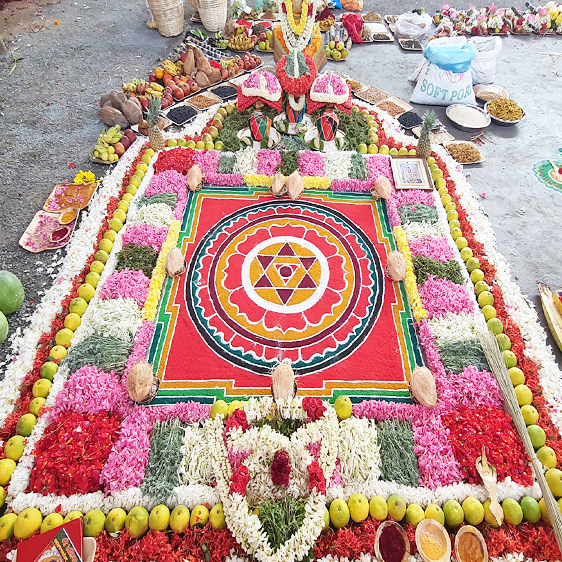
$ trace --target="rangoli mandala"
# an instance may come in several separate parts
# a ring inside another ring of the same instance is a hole
[[[197,396],[210,371],[215,373],[213,385],[208,384],[203,397],[211,392],[223,396],[241,393],[260,394],[270,387],[265,378],[279,361],[289,358],[299,378],[299,386],[327,397],[342,388],[356,388],[359,394],[381,394],[404,399],[409,374],[416,363],[417,344],[412,344],[408,321],[409,312],[401,294],[383,276],[383,266],[390,243],[385,216],[380,217],[376,203],[364,195],[308,197],[297,202],[276,201],[262,192],[245,198],[227,196],[216,191],[194,195],[190,201],[194,214],[188,224],[195,232],[184,231],[183,249],[190,267],[178,283],[170,282],[169,298],[162,304],[151,356],[157,362],[162,391],[158,399],[165,400],[173,396]],[[379,343],[389,338],[402,352],[391,352]],[[221,208],[224,217],[209,226],[208,221]],[[198,359],[194,362],[187,348],[195,350]]]

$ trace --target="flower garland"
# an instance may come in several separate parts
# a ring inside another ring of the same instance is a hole
[[[314,0],[309,4],[306,11],[301,13],[301,23],[304,16],[305,20],[304,26],[300,34],[296,34],[290,26],[287,3],[290,3],[291,18],[292,16],[292,0],[280,0],[281,9],[279,11],[279,15],[283,37],[287,45],[294,51],[302,51],[310,42],[312,36],[314,24],[316,17],[318,0]],[[294,17],[293,24],[294,26]]]
[[[296,35],[301,35],[303,32],[307,21],[308,15],[309,0],[303,0],[301,13],[299,23],[298,25],[295,23],[293,9],[293,4],[292,0],[285,0],[283,12],[286,12],[288,24],[292,32]]]

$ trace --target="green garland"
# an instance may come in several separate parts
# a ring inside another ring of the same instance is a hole
[[[363,114],[359,112],[353,112],[349,114],[336,108],[335,112],[339,119],[339,128],[345,135],[345,141],[344,145],[346,150],[356,151],[359,144],[366,144],[367,146],[370,144],[369,131],[368,125]]]
[[[368,171],[367,167],[366,160],[362,154],[358,153],[354,153],[351,157],[350,164],[350,170],[349,177],[352,178],[363,181],[367,180],[368,176]]]
[[[409,203],[398,207],[398,212],[402,222],[404,224],[411,222],[423,222],[436,223],[438,220],[438,214],[436,208],[434,207],[419,203],[413,204]]]
[[[216,140],[223,141],[225,151],[236,152],[243,148],[237,135],[239,131],[246,129],[249,125],[249,119],[254,111],[253,106],[240,113],[235,110],[224,118],[223,122],[223,126]],[[276,111],[272,108],[268,106],[264,106],[260,111],[272,119],[276,116]]]
[[[377,423],[377,440],[380,445],[380,452],[382,475],[382,480],[393,482],[409,486],[418,487],[420,478],[417,458],[414,452],[414,443],[412,427],[409,421],[389,419]]]
[[[62,364],[68,367],[70,373],[74,373],[79,369],[87,365],[95,366],[107,373],[114,371],[120,376],[124,371],[127,360],[132,348],[132,342],[128,342],[120,339],[109,336],[104,336],[97,334],[93,334],[78,344],[71,346],[67,356],[63,360]]]
[[[304,139],[297,135],[286,135],[282,134],[280,142],[277,148],[287,150],[309,150],[310,148],[308,144],[304,140]]]
[[[149,197],[143,196],[140,197],[137,204],[137,209],[148,205],[162,203],[168,205],[173,209],[175,207],[177,200],[177,193],[160,193]]]
[[[236,155],[228,153],[226,154],[222,154],[219,162],[217,172],[223,174],[232,174],[236,163]]]
[[[152,277],[152,272],[156,265],[158,254],[155,250],[150,247],[134,244],[128,244],[117,254],[117,263],[116,267],[117,271],[122,271],[123,269],[138,270],[142,271],[149,279]]]
[[[302,525],[305,517],[305,500],[288,497],[279,501],[266,500],[258,506],[259,514],[258,516],[272,548],[275,551],[291,537],[295,534]]]
[[[281,434],[287,437],[289,437],[301,427],[304,425],[304,422],[300,420],[287,419],[274,417],[273,419],[261,419],[253,422],[253,426],[260,428],[268,424],[272,429]]]
[[[464,281],[460,265],[457,261],[451,260],[443,262],[424,256],[415,256],[412,261],[416,278],[419,285],[424,285],[430,275],[436,278],[447,279],[459,285],[463,285]]]
[[[180,480],[178,470],[183,457],[181,447],[184,435],[184,426],[176,419],[162,421],[155,421],[153,427],[150,440],[150,448],[149,459],[141,489],[143,493],[153,498],[159,503],[163,503],[170,497],[175,487],[180,485]]]
[[[298,150],[293,150],[291,151],[286,151],[282,153],[282,161],[278,166],[278,170],[286,177],[290,176],[293,172],[299,169],[299,157],[300,155]]]
[[[456,374],[461,373],[465,367],[473,366],[480,371],[486,370],[489,371],[490,369],[479,341],[474,339],[451,342],[436,345],[446,372],[451,371]]]

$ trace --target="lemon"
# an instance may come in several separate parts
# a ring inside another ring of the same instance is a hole
[[[349,498],[348,505],[351,518],[354,522],[360,522],[366,519],[369,515],[369,502],[363,494],[359,493],[355,493]]]
[[[170,517],[170,512],[167,506],[163,505],[157,505],[151,512],[149,518],[149,526],[151,530],[158,531],[163,531],[167,529],[169,523]]]
[[[542,446],[536,453],[537,457],[544,466],[548,468],[556,468],[557,460],[555,452],[553,449],[547,446]]]
[[[388,507],[388,512],[391,518],[396,522],[400,521],[404,518],[406,511],[406,505],[403,499],[397,494],[394,494],[389,497],[387,501]]]
[[[496,317],[496,311],[494,307],[490,305],[484,305],[481,310],[484,316],[486,321],[488,321],[491,319]]]
[[[64,519],[64,523],[67,523],[73,520],[83,517],[83,513],[75,510],[68,513]]]
[[[81,317],[87,309],[88,303],[86,300],[80,297],[77,297],[70,302],[69,309],[70,313],[77,315]],[[96,275],[100,275],[96,273]],[[65,354],[66,356],[66,349]]]
[[[130,183],[129,184],[126,190],[126,193],[133,195],[136,194],[138,188],[139,187]],[[132,180],[135,176],[134,175],[131,179],[132,182]],[[139,183],[140,185],[140,181],[139,179]]]
[[[118,204],[118,209],[123,210],[126,214],[129,208],[129,204],[127,201],[123,200],[121,200]]]
[[[109,533],[115,533],[124,530],[127,513],[121,508],[115,508],[109,512],[106,518],[105,523],[105,530]]]
[[[49,356],[52,357],[57,360],[61,360],[67,355],[67,351],[65,347],[61,346],[55,346],[49,351]],[[56,372],[57,368],[53,371]],[[42,377],[45,378],[49,378],[47,377]]]
[[[425,519],[424,509],[418,504],[410,504],[406,511],[406,523],[411,525],[416,528],[420,522]]]
[[[458,528],[463,523],[464,519],[464,512],[460,503],[455,500],[449,500],[443,505],[443,510],[447,527],[454,529]]]
[[[168,139],[167,144],[168,147],[176,147],[178,144],[176,140],[174,139]]]
[[[58,513],[52,513],[46,517],[43,521],[40,528],[40,533],[42,534],[55,528],[63,525],[64,521],[63,516]]]
[[[90,265],[90,271],[93,272],[100,274],[100,276],[103,271],[105,266],[103,262],[96,260]]]
[[[104,530],[105,526],[105,514],[100,510],[92,510],[86,514],[83,520],[83,533],[85,537],[97,537]]]
[[[473,256],[473,250],[467,247],[463,247],[465,248],[461,248],[461,257],[463,260],[464,261],[468,260],[469,258]],[[466,240],[467,239],[461,238],[462,240]]]
[[[151,156],[145,152],[140,160],[144,163],[148,165],[150,165],[149,164],[151,160]]]
[[[341,528],[348,524],[350,517],[350,513],[349,508],[346,502],[342,499],[335,499],[331,504],[329,509],[330,515],[330,519],[333,526],[337,529]]]
[[[417,152],[416,149],[411,149],[408,151],[408,155],[412,156],[416,156]]]
[[[118,208],[113,213],[113,217],[118,219],[122,221],[123,223],[126,219],[127,215],[123,210]]]
[[[83,283],[78,289],[78,295],[86,301],[88,302],[92,299],[95,294],[95,289],[92,285],[88,283]]]
[[[46,399],[42,397],[35,397],[31,402],[29,408],[30,413],[37,417],[38,417],[41,411],[41,409],[46,402]]]
[[[17,539],[22,540],[28,539],[40,529],[42,521],[42,516],[40,511],[35,508],[27,508],[19,514],[15,522],[14,529],[14,534]]]
[[[398,154],[398,150],[394,147],[390,149],[389,153],[390,155],[397,156]]]
[[[352,413],[352,405],[351,401],[349,397],[344,395],[339,395],[334,404],[334,408],[339,420],[347,419],[347,418],[351,417]]]
[[[541,512],[541,517],[543,521],[550,525],[551,524],[544,498],[540,498],[542,499],[539,501],[539,505]],[[562,509],[561,500],[558,500],[558,505],[562,512]]]
[[[173,531],[177,533],[183,533],[189,525],[190,519],[190,513],[188,508],[184,505],[179,505],[174,508],[171,514],[170,519],[170,526]]]
[[[39,397],[46,398],[48,395],[52,385],[52,383],[50,380],[41,378],[34,383],[32,390],[34,397]]]
[[[75,332],[80,325],[81,323],[81,318],[78,314],[74,313],[70,313],[65,317],[64,324],[65,328],[67,328]],[[88,274],[91,275],[93,274]]]
[[[470,278],[474,285],[478,282],[483,281],[485,276],[483,271],[479,269],[474,269],[470,274]]]
[[[514,389],[518,402],[519,406],[531,405],[533,399],[531,390],[525,385],[517,385]]]
[[[513,367],[509,369],[509,373],[511,380],[512,383],[514,387],[519,385],[520,384],[525,384],[525,376],[522,370],[516,367]]]
[[[50,380],[52,380],[54,376],[58,369],[58,365],[55,363],[50,361],[43,364],[41,368],[40,375],[43,378]],[[53,349],[60,347],[65,348],[60,345],[56,345]]]
[[[389,153],[389,149],[387,145],[384,144],[379,147],[379,153],[382,154],[388,155]]]
[[[138,177],[134,176],[130,179],[129,185],[134,187],[137,188],[139,187],[142,180]],[[127,194],[131,195],[131,193],[129,192],[125,194]]]
[[[209,517],[210,522],[212,527],[216,530],[220,530],[226,528],[226,524],[223,507],[223,503],[218,503],[211,509]]]
[[[462,236],[462,232],[460,228],[454,228],[452,229],[451,230],[451,235],[454,241]]]
[[[13,537],[14,533],[14,526],[18,516],[14,513],[8,513],[0,518],[0,541],[9,540]]]
[[[521,523],[523,519],[523,512],[521,507],[517,501],[511,498],[507,498],[502,502],[502,507],[504,514],[504,519],[509,523],[513,525],[517,525]]]
[[[436,180],[435,185],[437,189],[446,188],[446,181],[442,178],[438,178],[440,179]]]
[[[215,150],[220,151],[222,151],[224,147],[224,143],[221,141],[219,140],[215,142]]]
[[[94,256],[96,260],[100,261],[105,264],[107,261],[109,257],[108,253],[105,250],[99,249],[95,254]],[[110,222],[110,227],[111,225],[111,221],[115,219],[111,219]]]
[[[0,461],[0,486],[6,486],[9,482],[13,473],[16,468],[16,463],[13,459],[9,458],[5,458]]]
[[[17,423],[16,428],[16,433],[24,437],[28,437],[31,433],[37,421],[37,419],[33,414],[29,413],[21,416]]]
[[[133,177],[137,177],[141,182],[145,175],[145,172],[142,170],[137,168]]]
[[[455,243],[458,249],[461,250],[462,250],[468,247],[468,243],[467,239],[461,236],[455,240]],[[472,250],[469,251],[472,252]],[[462,258],[462,253],[461,256]]]
[[[190,139],[189,141],[188,139],[186,146],[188,147],[186,148],[194,149],[196,148],[196,144],[194,140]]]
[[[144,162],[141,162],[137,165],[136,170],[136,171],[140,170],[145,173],[146,173],[148,169],[148,165]]]
[[[238,400],[234,400],[228,404],[228,415],[230,416],[237,409],[241,409],[243,408],[243,404],[242,402]]]
[[[517,366],[517,358],[513,352],[509,350],[506,350],[502,352],[505,364],[508,369]]]
[[[370,505],[370,516],[379,521],[383,521],[387,519],[388,513],[388,505],[386,501],[382,496],[376,496],[371,499]]]
[[[500,351],[504,351],[512,349],[511,348],[511,341],[507,335],[502,333],[496,335],[496,338]]]
[[[147,155],[151,157],[152,158],[154,156],[155,152],[152,148],[149,148],[145,150],[144,155]]]
[[[149,527],[149,515],[147,511],[144,507],[138,506],[132,509],[128,514],[125,523],[126,530],[135,538],[139,538],[147,532]]]
[[[228,404],[223,400],[217,400],[211,408],[211,418],[214,419],[217,415],[222,414],[224,418],[228,417],[229,409]]]
[[[482,291],[478,296],[477,300],[480,307],[483,307],[487,305],[492,306],[494,303],[494,298],[492,294],[488,291]]]
[[[4,451],[7,458],[16,461],[21,457],[24,451],[25,445],[25,438],[20,435],[15,435],[9,439],[6,443],[4,447]]]
[[[463,501],[462,506],[465,516],[465,521],[469,524],[475,526],[479,525],[483,521],[484,517],[484,508],[480,501],[473,497],[469,496]]]
[[[109,222],[109,227],[117,232],[119,232],[123,227],[123,222],[119,218],[114,216]],[[104,263],[107,261],[107,257],[105,260],[101,260],[99,261],[104,261]],[[96,255],[96,259],[98,259],[97,254]]]
[[[522,498],[520,505],[522,510],[524,520],[534,524],[540,520],[541,516],[541,512],[539,504],[534,498],[527,496]]]
[[[111,251],[113,247],[113,242],[110,240],[105,238],[101,240],[99,245],[99,249],[104,251],[108,253],[108,255]],[[111,230],[107,232],[116,232]],[[93,275],[97,275],[99,274],[95,274]]]
[[[371,154],[377,154],[378,152],[378,147],[376,144],[372,143],[368,145],[368,153]]]
[[[440,199],[443,205],[444,206],[445,206],[451,202],[452,200],[451,196],[447,192],[441,196]],[[458,224],[457,228],[460,228],[460,222],[459,225]]]
[[[368,150],[368,148],[366,144],[362,143],[357,146],[357,151],[362,154],[366,154]]]
[[[556,498],[562,497],[562,472],[558,469],[554,468],[548,470],[545,475],[546,480],[552,492]]]
[[[194,508],[191,514],[190,523],[191,527],[199,526],[200,527],[204,527],[207,523],[209,519],[209,512],[208,508],[202,505],[199,505]]]
[[[498,523],[497,519],[492,513],[490,509],[491,501],[492,500],[488,499],[483,503],[484,511],[484,518],[486,522],[490,525],[495,528],[499,527],[503,521],[504,517],[503,510],[500,517],[500,522]]]
[[[126,193],[122,196],[122,200],[130,203],[133,199],[134,198],[132,194],[128,193]],[[114,241],[114,238],[111,240]]]
[[[208,150],[213,150],[214,148],[214,143],[213,141],[209,141],[205,143],[205,148]]]
[[[543,428],[535,424],[527,426],[527,431],[531,440],[533,446],[535,450],[539,449],[545,445],[546,441],[546,434]]]
[[[502,321],[495,317],[490,319],[486,321],[489,331],[496,335],[503,332],[503,326]]]
[[[440,524],[444,525],[445,519],[444,513],[440,506],[434,504],[430,504],[425,511],[425,517],[428,519],[432,519],[439,522]]]
[[[55,339],[57,344],[67,347],[69,346],[74,336],[73,332],[67,328],[64,328],[57,332]]]
[[[403,147],[399,149],[398,154],[401,155],[407,155],[408,153],[408,149],[404,147]]]
[[[456,205],[455,203],[451,201],[445,207],[445,211],[448,212],[454,210],[456,210]]]
[[[455,210],[449,210],[451,211],[447,212],[447,221],[455,220],[458,219],[458,212]]]

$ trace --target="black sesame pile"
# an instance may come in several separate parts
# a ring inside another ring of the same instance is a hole
[[[237,90],[234,86],[222,85],[224,86],[219,86],[211,91],[213,93],[222,99],[226,99],[230,97],[232,97],[237,94]]]
[[[398,117],[398,121],[404,128],[409,129],[413,128],[421,124],[422,120],[418,114],[412,111],[407,111],[409,112],[404,113]]]
[[[173,122],[178,125],[182,125],[197,115],[198,113],[195,109],[188,106],[182,105],[183,106],[174,107],[168,112],[167,117]]]

